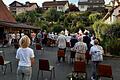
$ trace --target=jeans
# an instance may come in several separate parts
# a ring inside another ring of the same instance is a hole
[[[100,61],[93,61],[92,64],[92,77],[96,80],[98,80],[97,71],[98,63],[99,65]]]
[[[17,80],[31,80],[32,68],[33,67],[20,66],[18,66],[17,71]]]

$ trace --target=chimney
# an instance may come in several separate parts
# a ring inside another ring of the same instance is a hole
[[[56,2],[56,0],[53,0],[53,2]]]

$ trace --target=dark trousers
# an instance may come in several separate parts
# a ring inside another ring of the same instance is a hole
[[[64,57],[58,56],[58,61],[59,63],[62,57],[63,62],[65,62],[65,55]],[[63,48],[59,48],[59,50],[64,50],[64,54],[66,52],[66,48],[62,49]]]

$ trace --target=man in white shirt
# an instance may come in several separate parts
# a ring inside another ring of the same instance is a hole
[[[99,43],[98,39],[95,39],[94,41],[94,45],[90,48],[90,52],[92,63],[93,61],[92,66],[92,73],[91,80],[98,80],[97,73],[97,67],[100,62],[103,61],[103,53],[104,53],[103,49],[99,44]]]
[[[64,50],[65,53],[66,51],[66,38],[64,34],[64,31],[61,31],[61,33],[58,37],[57,42],[59,50]],[[60,62],[61,57],[58,57],[58,61]],[[65,61],[65,57],[63,57],[63,61]]]

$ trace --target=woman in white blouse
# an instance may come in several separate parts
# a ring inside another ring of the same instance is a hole
[[[19,41],[19,45],[20,45],[19,49],[17,51],[16,58],[18,62],[17,75],[17,80],[31,80],[32,69],[31,65],[32,67],[32,63],[33,65],[35,61],[34,58],[34,53],[32,49],[30,47],[29,49],[30,42],[30,38],[26,35],[24,35]]]

